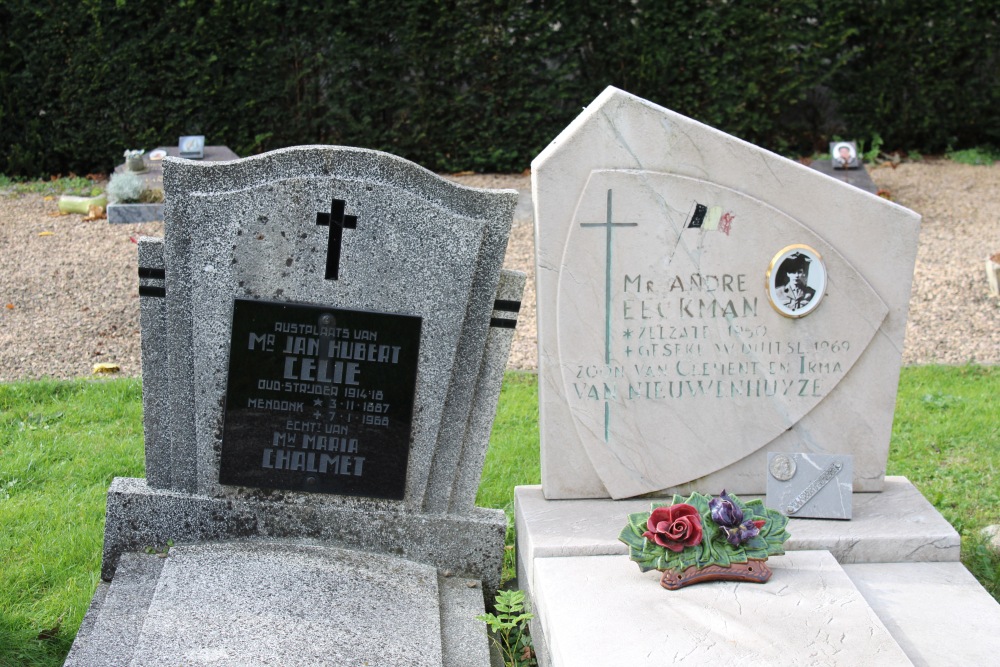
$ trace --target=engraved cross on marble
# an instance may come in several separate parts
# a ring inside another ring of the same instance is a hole
[[[610,364],[611,332],[611,303],[612,281],[612,228],[617,227],[635,227],[639,223],[631,222],[612,222],[612,189],[608,189],[607,196],[606,220],[602,223],[581,223],[580,227],[601,227],[606,230],[605,245],[605,343],[605,363]]]
[[[631,222],[613,222],[612,210],[613,196],[613,190],[608,188],[607,193],[606,220],[602,223],[580,223],[580,227],[602,227],[606,230],[605,241],[605,362],[609,366],[611,362],[612,298],[612,231],[613,227],[636,227],[639,223]],[[606,396],[604,404],[604,439],[607,443],[610,438],[610,424],[611,418],[609,400]]]
[[[328,243],[325,279],[330,280],[337,280],[339,276],[339,265],[344,229],[355,229],[357,225],[357,217],[353,215],[345,215],[345,209],[346,201],[334,198],[331,204],[331,209],[329,213],[321,212],[317,213],[316,224],[330,227]]]

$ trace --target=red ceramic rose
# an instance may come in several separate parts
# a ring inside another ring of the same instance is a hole
[[[695,546],[701,543],[703,535],[700,512],[690,504],[678,504],[669,506],[657,508],[653,510],[647,522],[647,530],[642,537],[653,540],[656,544],[676,552],[680,552],[686,547]]]

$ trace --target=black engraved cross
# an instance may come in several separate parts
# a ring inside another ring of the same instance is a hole
[[[329,280],[337,280],[339,275],[339,265],[344,229],[355,229],[357,225],[357,217],[353,215],[345,215],[345,200],[333,198],[330,213],[321,212],[317,213],[316,224],[330,227],[325,277]]]

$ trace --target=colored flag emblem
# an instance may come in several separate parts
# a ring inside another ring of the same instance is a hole
[[[701,229],[705,231],[721,231],[727,235],[729,234],[734,216],[729,212],[724,213],[722,207],[718,206],[708,206],[695,202],[688,216],[685,227]]]

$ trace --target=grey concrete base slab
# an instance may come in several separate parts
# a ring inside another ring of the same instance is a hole
[[[440,599],[440,615],[443,664],[448,667],[485,667],[491,664],[492,657],[485,623],[475,619],[477,615],[485,613],[485,605],[482,590],[478,582],[464,578],[439,576],[438,584]]]
[[[408,665],[432,667],[442,665],[441,629],[437,571],[432,567],[385,556],[321,547],[256,543],[202,545],[173,548],[166,561],[135,650],[133,665],[175,664],[224,666],[278,664],[287,666],[342,665]]]
[[[830,160],[813,160],[808,166],[817,171],[835,179],[874,194],[877,194],[878,188],[865,168],[861,167],[856,169],[835,169]]]
[[[857,564],[844,566],[845,571],[902,648],[914,665],[931,667],[942,665],[985,665],[996,664],[1000,650],[1000,606],[960,562],[936,563]]]
[[[109,667],[131,664],[136,639],[141,631],[165,561],[155,556],[134,553],[124,555],[119,564],[118,577],[104,592],[99,588],[64,665],[68,667],[90,667],[98,665]]]
[[[100,584],[65,664],[70,667],[164,664],[205,665],[430,665],[446,667],[485,667],[491,664],[491,652],[485,624],[474,618],[485,611],[482,583],[401,559],[336,548],[276,543],[232,543],[173,547],[167,559],[141,554],[123,554],[113,582]]]
[[[104,580],[112,580],[120,554],[140,550],[150,545],[163,545],[169,540],[181,543],[260,539],[315,543],[393,553],[411,560],[458,573],[483,582],[488,596],[499,587],[507,519],[501,510],[475,508],[463,515],[439,514],[432,515],[409,511],[403,506],[393,509],[385,503],[372,502],[370,506],[338,504],[336,497],[321,495],[304,499],[284,499],[278,494],[231,498],[217,498],[149,488],[145,479],[115,478],[108,493],[102,572]]]
[[[534,610],[544,628],[550,667],[657,666],[674,664],[723,665],[909,665],[910,661],[832,555],[824,551],[802,551],[768,559],[774,574],[769,584],[713,582],[670,592],[660,587],[657,572],[641,573],[635,563],[622,556],[543,558],[536,562]]]
[[[829,551],[842,563],[934,561],[958,561],[960,556],[960,538],[957,532],[905,477],[889,477],[885,478],[885,490],[881,493],[855,493],[853,497],[853,520],[835,521],[791,518],[788,527],[791,537],[785,545],[787,551],[824,549]],[[611,500],[605,499],[545,500],[540,486],[522,486],[515,489],[515,514],[517,533],[518,576],[521,587],[530,591],[533,584],[532,563],[548,557],[627,554],[627,547],[617,539],[629,513],[649,511],[650,499]],[[747,501],[755,496],[740,496]]]
[[[107,219],[110,224],[132,224],[159,221],[163,220],[164,204],[110,204],[107,208]]]

